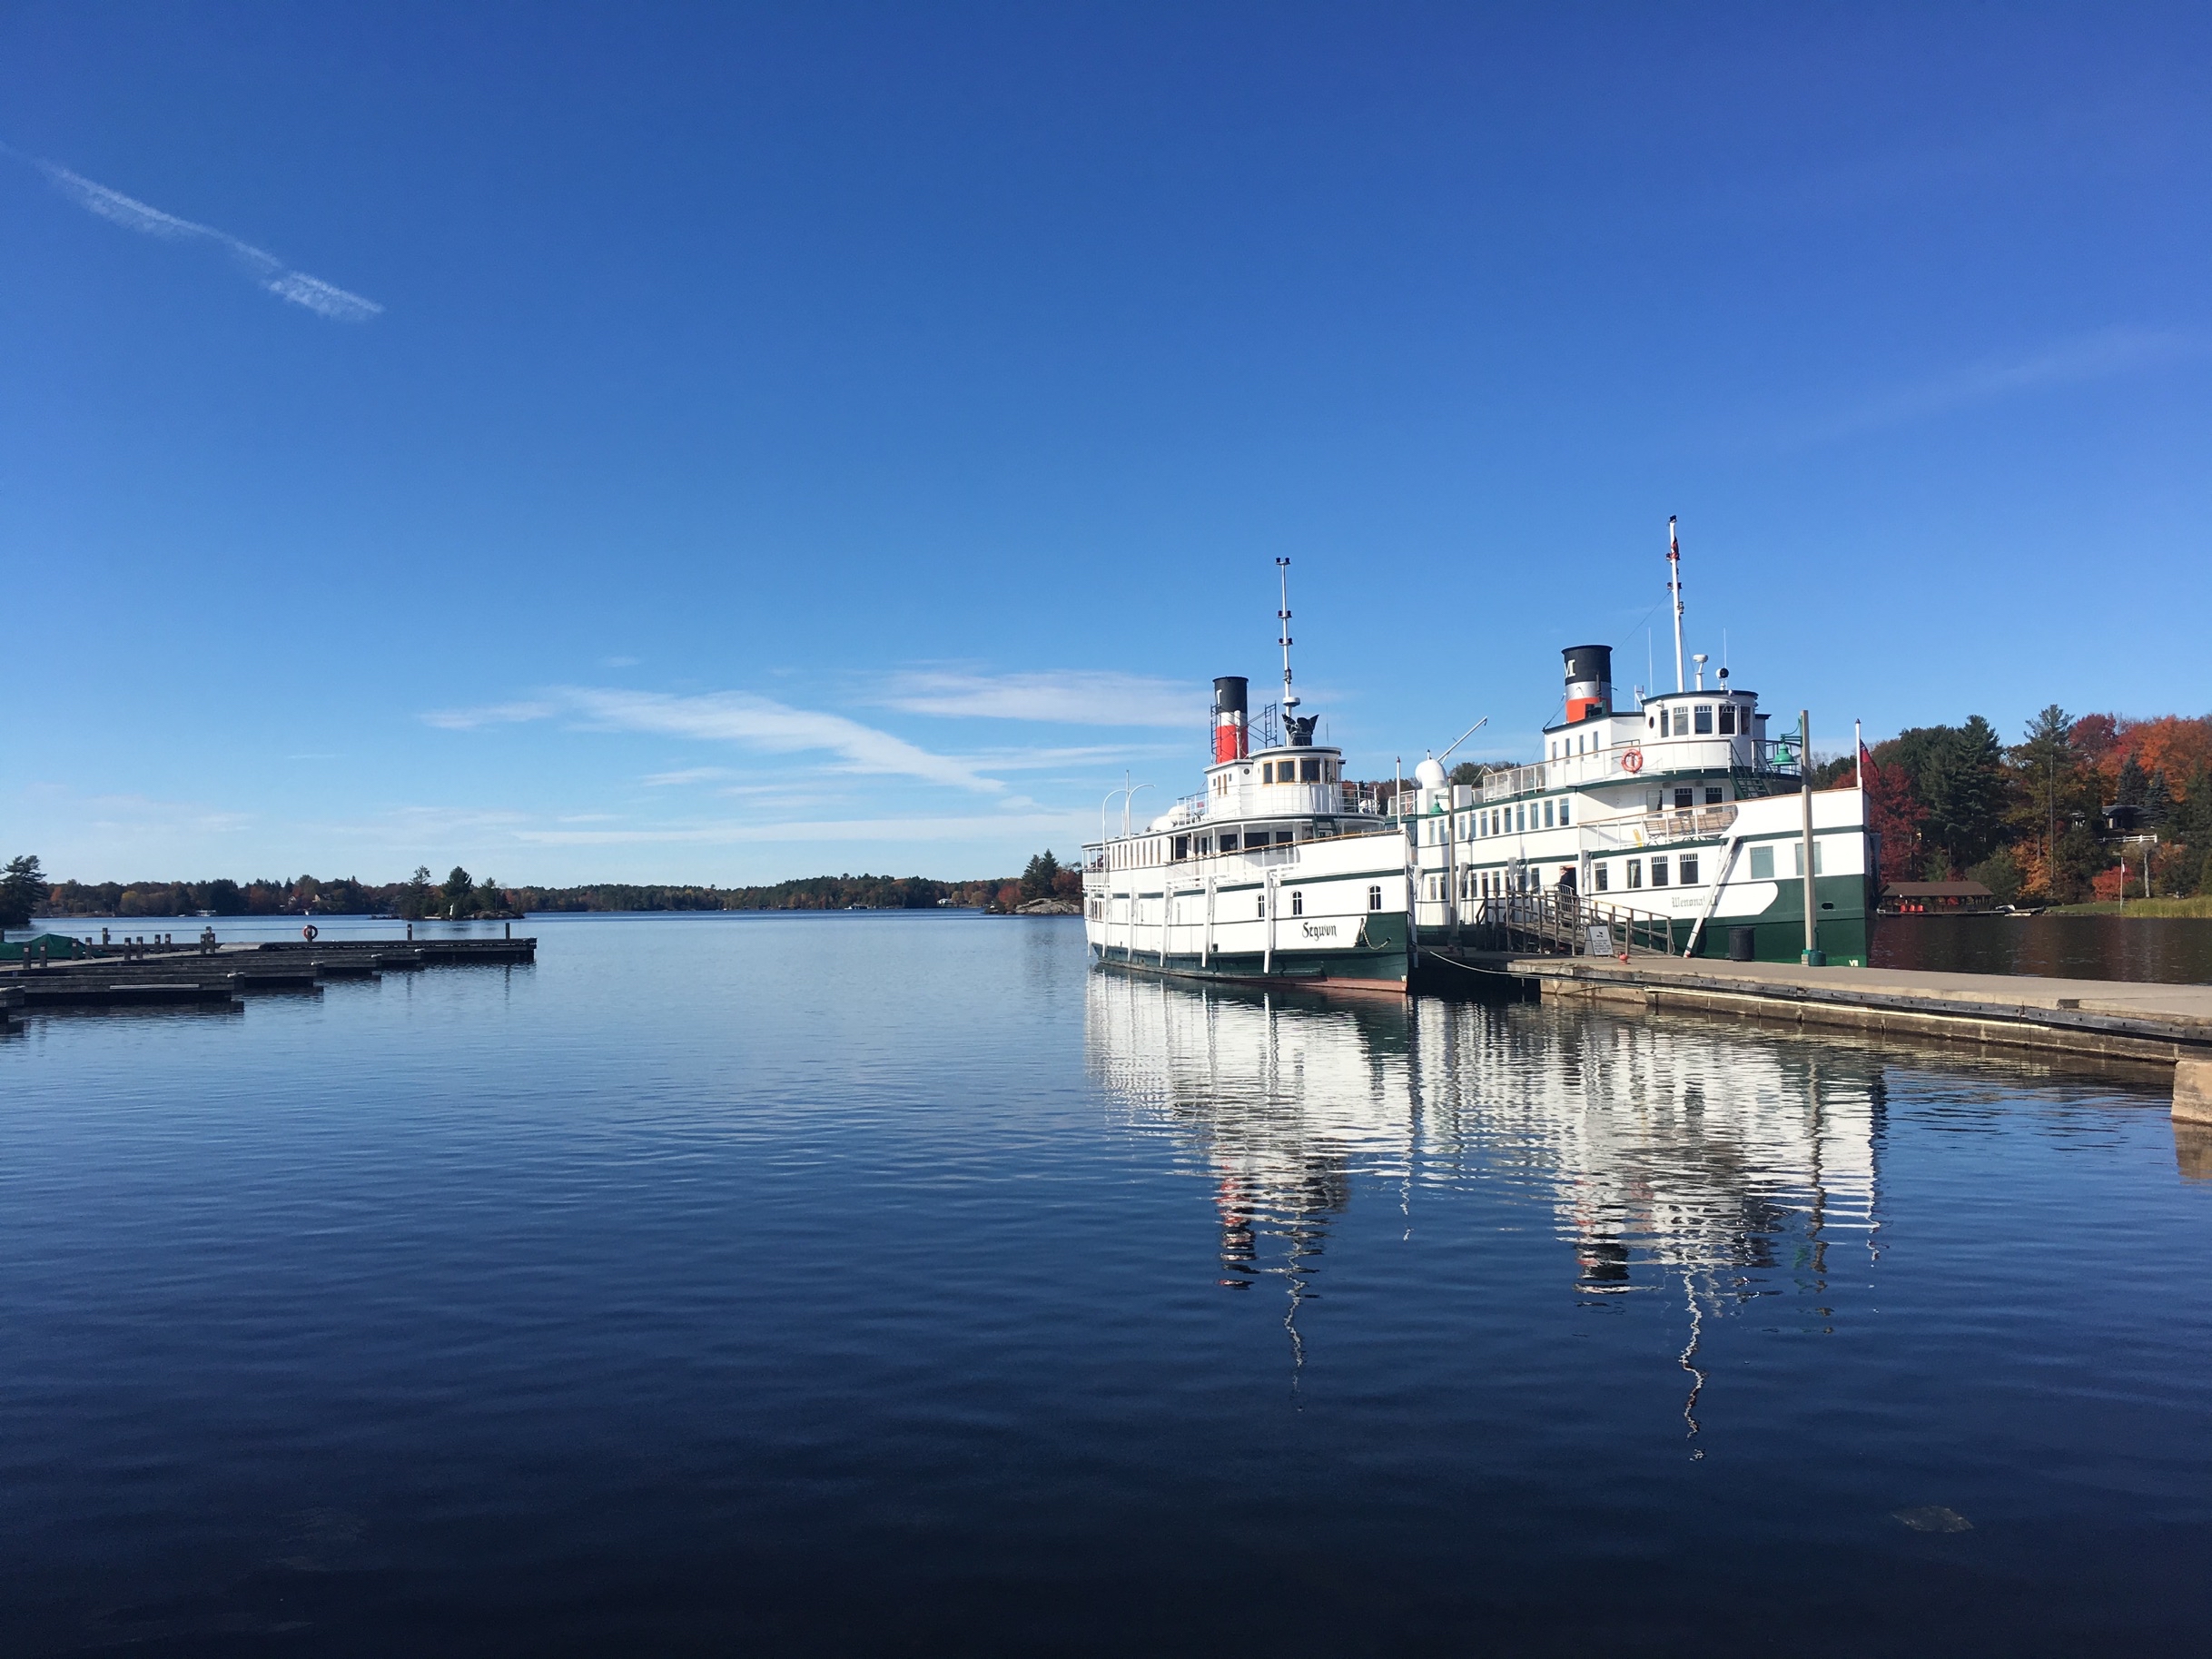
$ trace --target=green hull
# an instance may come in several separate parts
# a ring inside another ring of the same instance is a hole
[[[1697,942],[1696,957],[1725,959],[1729,954],[1731,929],[1749,926],[1753,930],[1753,961],[1798,963],[1804,949],[1802,882],[1782,882],[1773,902],[1755,918],[1715,918],[1708,923]],[[1817,922],[1818,947],[1832,965],[1866,965],[1871,959],[1872,917],[1867,906],[1864,879],[1856,874],[1815,877],[1815,901],[1821,907]],[[1687,945],[1694,923],[1677,920],[1674,924],[1674,948],[1677,954]]]

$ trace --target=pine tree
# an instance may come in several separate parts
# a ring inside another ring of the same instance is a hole
[[[1022,902],[1031,902],[1052,895],[1055,879],[1062,867],[1052,853],[1048,849],[1030,859],[1020,881],[1020,890]]]
[[[2144,788],[2141,804],[2143,810],[2142,825],[2147,830],[2155,830],[2166,822],[2172,811],[2173,798],[2163,769],[2152,771]]]
[[[20,927],[28,925],[35,913],[47,900],[48,887],[37,855],[22,855],[10,860],[0,873],[0,927]]]
[[[2124,758],[2118,772],[2116,787],[2115,804],[2128,806],[2139,806],[2144,804],[2148,787],[2148,778],[2135,756],[2131,754]]]

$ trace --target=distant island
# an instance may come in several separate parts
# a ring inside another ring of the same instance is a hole
[[[406,882],[375,885],[352,877],[200,881],[47,882],[36,857],[17,857],[0,878],[0,926],[23,927],[33,917],[225,916],[292,914],[379,914],[410,920],[516,916],[530,912],[911,910],[961,907],[1006,913],[1056,900],[1081,909],[1081,874],[1047,850],[1033,856],[1018,876],[966,880],[844,874],[746,886],[597,884],[570,887],[510,886],[456,866],[441,883],[422,866]]]

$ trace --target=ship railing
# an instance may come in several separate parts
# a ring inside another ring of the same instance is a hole
[[[1684,841],[1715,839],[1726,834],[1733,825],[1741,810],[1734,803],[1703,807],[1646,814],[1627,822],[1599,823],[1592,828],[1609,832],[1618,846],[1667,844]]]
[[[1661,738],[1564,755],[1554,760],[1498,770],[1485,775],[1474,789],[1476,804],[1487,805],[1548,791],[1654,779],[1672,772],[1729,773],[1740,779],[1738,795],[1763,795],[1797,788],[1800,773],[1794,745],[1785,740],[1762,741],[1747,736],[1701,736],[1684,738]]]
[[[1297,850],[1320,841],[1336,841],[1405,833],[1403,824],[1375,813],[1356,814],[1364,822],[1346,826],[1324,817],[1308,825],[1292,842],[1271,842],[1269,846],[1242,848],[1228,853],[1201,854],[1190,847],[1178,854],[1174,846],[1188,836],[1171,837],[1163,864],[1172,865],[1217,857],[1241,858],[1263,864],[1295,862]],[[1082,844],[1081,870],[1086,874],[1104,874],[1110,869],[1110,851],[1118,841]],[[1162,833],[1157,830],[1134,831],[1126,839],[1132,842]],[[1140,868],[1159,867],[1149,864]]]
[[[1669,917],[1600,898],[1583,896],[1570,887],[1495,895],[1480,900],[1474,921],[1476,927],[1487,930],[1495,945],[1505,950],[1536,954],[1591,954],[1603,943],[1605,954],[1673,954],[1673,923]]]
[[[1545,776],[1549,763],[1511,768],[1489,774],[1482,781],[1480,799],[1485,803],[1507,799],[1519,795],[1540,792],[1545,787]]]

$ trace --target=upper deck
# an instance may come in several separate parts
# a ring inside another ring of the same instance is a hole
[[[1769,741],[1765,736],[1768,716],[1756,708],[1756,694],[1723,687],[1652,695],[1632,711],[1598,713],[1545,728],[1546,758],[1543,762],[1490,774],[1474,785],[1474,800],[1485,804],[1565,790],[1587,790],[1608,785],[1649,785],[1674,776],[1730,775],[1750,785],[1746,793],[1769,793],[1798,787],[1800,759],[1791,740]]]

